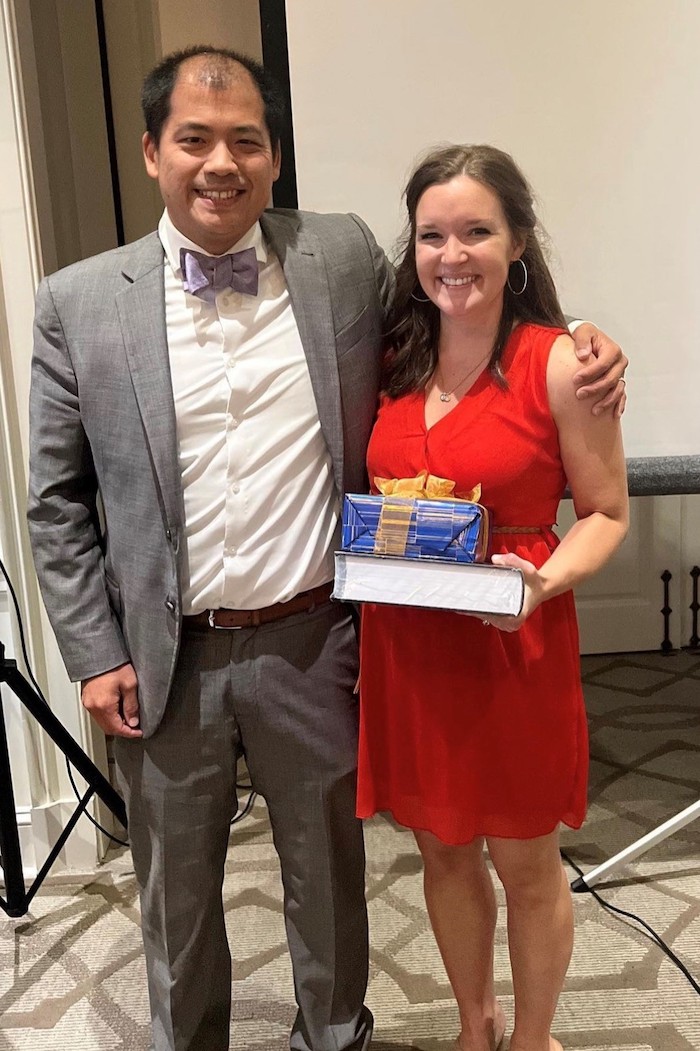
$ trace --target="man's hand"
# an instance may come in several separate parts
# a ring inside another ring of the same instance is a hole
[[[136,674],[131,664],[127,663],[114,669],[83,681],[81,685],[81,699],[84,706],[105,734],[130,738],[142,738],[142,732],[139,727],[139,711]]]
[[[585,322],[577,327],[572,335],[578,360],[584,365],[573,377],[578,388],[577,398],[588,398],[593,400],[592,413],[597,416],[611,409],[614,417],[619,418],[624,411],[627,399],[625,386],[624,373],[629,361],[618,345],[592,324]]]

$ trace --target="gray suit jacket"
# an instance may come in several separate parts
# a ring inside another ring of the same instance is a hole
[[[163,715],[177,657],[181,627],[179,557],[184,518],[164,308],[162,247],[155,233],[135,243],[76,264],[44,280],[38,290],[30,410],[31,415],[29,525],[36,566],[46,606],[71,679],[80,681],[131,660],[138,677],[143,735],[153,734]],[[393,271],[365,225],[357,217],[273,210],[262,216],[263,231],[284,269],[339,493],[364,489],[365,449],[376,408],[383,316],[393,288]]]

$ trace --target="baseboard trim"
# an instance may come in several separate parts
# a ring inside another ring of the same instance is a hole
[[[34,807],[17,807],[16,816],[25,880],[33,880],[68,822],[78,802],[72,800],[61,800]],[[75,873],[93,873],[99,868],[100,859],[98,855],[97,832],[84,815],[77,823],[52,865],[51,874]]]

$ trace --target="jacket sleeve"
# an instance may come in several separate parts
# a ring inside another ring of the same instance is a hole
[[[129,658],[117,616],[109,598],[98,511],[98,486],[90,447],[81,415],[79,388],[65,334],[51,291],[50,279],[43,280],[37,293],[30,401],[30,454],[28,510],[29,531],[37,574],[48,613],[70,678],[76,682],[126,663]]]
[[[377,243],[370,229],[362,219],[352,212],[351,217],[358,225],[366,241],[371,255],[374,271],[377,294],[383,312],[386,317],[394,295],[395,285],[395,271],[384,251]]]

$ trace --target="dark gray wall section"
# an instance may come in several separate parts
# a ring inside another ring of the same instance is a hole
[[[647,458],[628,458],[627,463],[629,492],[631,496],[681,495],[700,493],[700,456],[671,456]]]

